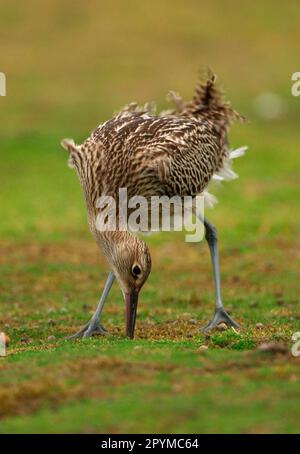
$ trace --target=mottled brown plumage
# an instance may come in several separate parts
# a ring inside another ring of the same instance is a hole
[[[143,241],[127,231],[101,232],[96,229],[96,218],[99,213],[96,202],[101,195],[113,196],[118,201],[118,188],[127,188],[128,198],[137,195],[149,198],[154,195],[181,196],[195,196],[204,192],[212,178],[227,168],[230,160],[227,137],[228,127],[233,119],[239,117],[222,99],[220,92],[216,89],[214,76],[197,87],[192,101],[185,102],[175,95],[170,95],[176,105],[176,109],[156,115],[153,106],[147,105],[140,107],[135,104],[128,105],[110,120],[98,126],[80,147],[67,140],[62,143],[70,151],[69,164],[76,168],[84,193],[87,207],[89,224],[92,232],[101,247],[118,279],[124,295],[133,291],[139,292],[149,274],[151,266],[150,254],[146,245]],[[132,275],[132,269],[136,263],[142,272],[138,277]]]

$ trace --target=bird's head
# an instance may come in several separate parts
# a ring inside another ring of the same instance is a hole
[[[134,338],[134,333],[138,300],[139,293],[143,285],[147,279],[151,270],[151,258],[149,250],[145,242],[126,231],[120,232],[114,234],[112,240],[104,247],[104,251],[115,274],[123,293],[126,306],[126,335],[130,338]]]

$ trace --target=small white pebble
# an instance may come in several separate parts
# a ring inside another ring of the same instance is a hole
[[[257,323],[256,324],[256,328],[259,329],[263,329],[264,327],[263,323],[259,323],[261,322]]]
[[[224,331],[228,329],[227,325],[223,322],[221,323],[217,326],[218,331],[219,330],[220,331]]]
[[[208,346],[203,344],[203,346],[202,344],[199,348],[200,351],[204,351],[208,350],[209,347]]]

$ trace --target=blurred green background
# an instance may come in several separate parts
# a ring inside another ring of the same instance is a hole
[[[8,356],[0,361],[0,432],[77,432],[162,432],[297,432],[299,428],[299,361],[289,355],[262,356],[255,349],[262,342],[281,342],[290,346],[292,333],[299,330],[299,173],[300,169],[299,138],[300,97],[291,96],[291,75],[300,70],[300,6],[298,1],[254,1],[246,5],[236,1],[112,1],[55,0],[19,2],[12,0],[0,3],[0,69],[7,77],[7,96],[0,98],[1,210],[0,233],[0,331],[7,331],[12,340]],[[230,138],[232,146],[249,145],[249,153],[234,166],[241,178],[215,191],[220,203],[208,216],[219,228],[225,304],[245,328],[241,333],[217,333],[207,339],[197,330],[212,314],[214,296],[208,252],[205,244],[197,248],[183,243],[182,234],[156,235],[148,240],[154,260],[153,273],[143,292],[135,342],[123,338],[124,310],[118,288],[114,289],[103,320],[116,337],[91,339],[70,344],[62,339],[84,323],[94,308],[107,271],[88,230],[84,204],[76,175],[67,167],[66,156],[59,144],[62,137],[72,137],[79,143],[100,123],[127,102],[155,100],[160,109],[167,107],[166,94],[171,88],[187,99],[191,99],[199,68],[212,68],[232,105],[249,119],[249,123],[233,126]],[[209,347],[205,354],[198,349],[204,344]],[[256,322],[263,322],[263,329],[256,329]]]
[[[251,170],[251,202],[258,202],[266,184],[271,183],[267,190],[272,192],[272,205],[287,196],[297,182],[299,163],[296,147],[299,121],[300,103],[298,98],[291,96],[291,75],[296,71],[300,45],[299,34],[299,6],[297,0],[284,4],[278,1],[253,2],[250,7],[242,7],[238,1],[205,3],[197,1],[178,2],[96,1],[59,1],[2,2],[0,7],[1,27],[0,33],[1,69],[7,76],[7,96],[1,98],[1,133],[2,175],[1,205],[4,210],[0,228],[5,234],[16,235],[25,229],[39,235],[59,230],[62,235],[67,230],[85,226],[82,214],[78,209],[79,187],[74,181],[74,176],[63,167],[65,156],[58,152],[60,139],[66,136],[81,141],[100,123],[107,119],[121,106],[131,101],[143,102],[154,99],[160,108],[166,106],[165,95],[172,88],[187,99],[191,98],[199,67],[210,67],[219,75],[219,79],[234,107],[249,118],[251,125],[233,128],[232,145],[248,144],[251,152],[246,163],[237,164]],[[271,121],[261,117],[257,97],[266,92],[277,95],[278,115]],[[274,179],[285,180],[284,186],[274,188]],[[279,213],[273,212],[275,216],[291,213],[290,206]],[[289,176],[287,181],[283,172],[285,167]],[[246,178],[243,167],[242,182]],[[257,159],[261,165],[255,166]]]

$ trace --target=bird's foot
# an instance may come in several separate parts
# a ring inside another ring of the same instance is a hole
[[[225,323],[228,327],[239,328],[240,328],[240,325],[233,320],[225,310],[222,306],[221,308],[216,309],[213,319],[210,321],[208,325],[201,329],[201,331],[206,332],[207,332],[218,326],[221,323]]]
[[[107,335],[108,331],[100,324],[91,320],[91,321],[86,324],[83,328],[73,335],[67,337],[67,340],[90,337],[94,335]]]

